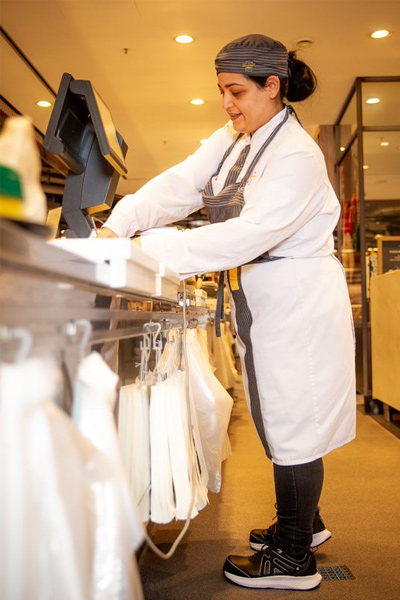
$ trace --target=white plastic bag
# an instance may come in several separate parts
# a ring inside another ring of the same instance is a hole
[[[3,575],[0,579],[0,597],[5,600],[25,600],[30,597],[45,600],[85,600],[91,597],[92,542],[93,538],[92,500],[86,476],[94,480],[99,474],[98,453],[76,430],[68,416],[53,403],[60,386],[59,371],[52,359],[34,359],[18,364],[0,364],[0,467],[0,560]]]
[[[119,394],[118,427],[118,433],[122,456],[133,494],[137,504],[142,522],[148,522],[150,507],[149,501],[150,495],[150,448],[149,399],[147,385],[138,381],[138,382],[121,387]]]
[[[221,485],[221,462],[230,454],[230,448],[227,433],[233,402],[231,397],[214,374],[212,368],[204,355],[197,339],[196,330],[187,330],[187,352],[188,356],[190,389],[194,404],[203,452],[209,476],[208,490],[219,493]]]
[[[151,387],[150,408],[150,437],[151,459],[151,520],[155,523],[169,523],[175,516],[175,508],[172,477],[172,472],[168,441],[167,415],[169,409],[166,397],[166,386],[163,382]]]
[[[206,484],[208,476],[202,451],[195,413],[192,407],[186,384],[186,372],[181,369],[184,365],[182,339],[178,331],[172,330],[156,367],[155,374],[159,381],[152,386],[150,408],[151,454],[151,518],[152,522],[167,523],[174,518],[183,520],[195,517],[208,502]]]
[[[221,337],[216,337],[215,326],[211,323],[207,325],[207,334],[209,337],[209,346],[213,359],[213,364],[215,367],[215,374],[225,389],[229,389],[233,388],[238,377],[237,371],[234,365],[234,360],[229,337],[226,333],[226,323],[221,322]]]
[[[97,600],[128,600],[142,598],[142,593],[133,554],[143,540],[143,530],[134,500],[131,494],[121,460],[113,414],[118,376],[111,370],[98,353],[93,352],[80,363],[74,395],[73,418],[78,428],[108,460],[114,475],[107,487],[99,486],[94,490],[95,500],[96,527],[93,572],[93,597]]]

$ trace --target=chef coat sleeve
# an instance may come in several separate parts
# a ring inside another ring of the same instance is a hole
[[[204,226],[197,229],[182,232],[176,231],[155,236],[149,235],[142,237],[142,247],[157,258],[166,262],[169,267],[180,274],[181,278],[211,271],[221,271],[245,264],[286,240],[309,222],[316,214],[332,211],[332,193],[326,174],[326,168],[321,155],[311,147],[296,151],[291,151],[290,143],[279,148],[268,163],[263,175],[257,180],[252,182],[245,191],[246,203],[239,217],[233,218],[224,222]]]
[[[180,220],[202,207],[202,192],[207,182],[217,169],[219,163],[227,147],[232,143],[234,134],[231,124],[227,124],[213,133],[199,149],[185,160],[152,179],[134,194],[127,195],[119,201],[104,226],[110,229],[120,237],[130,237],[140,231],[169,224]]]

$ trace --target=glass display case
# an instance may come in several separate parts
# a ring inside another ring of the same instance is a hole
[[[337,190],[342,209],[337,235],[338,241],[338,254],[345,269],[354,318],[356,339],[357,392],[363,395],[367,412],[380,410],[372,395],[372,385],[369,286],[370,277],[376,273],[377,236],[400,235],[400,77],[379,77],[357,78],[354,83],[335,125],[336,165]]]

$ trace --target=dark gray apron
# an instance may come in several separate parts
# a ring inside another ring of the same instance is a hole
[[[248,180],[252,174],[260,158],[268,146],[289,117],[291,107],[287,107],[285,114],[282,120],[271,133],[254,157],[241,181],[237,183],[237,178],[241,171],[246,158],[250,149],[250,144],[246,145],[242,150],[236,162],[230,170],[221,190],[217,195],[214,195],[212,181],[219,173],[223,164],[232,151],[238,141],[242,138],[243,134],[241,132],[233,143],[226,151],[216,171],[207,183],[204,189],[202,196],[208,218],[211,223],[219,223],[239,216],[245,203],[243,192]],[[223,317],[223,291],[225,272],[220,273],[217,299],[216,320],[215,318],[217,338],[221,336],[220,326],[220,322]],[[271,256],[266,252],[246,264],[278,260],[283,257]]]
[[[241,182],[237,182],[237,178],[241,171],[250,148],[250,144],[244,147],[235,165],[230,169],[222,190],[215,196],[213,192],[212,179],[218,175],[223,164],[242,135],[240,134],[226,152],[216,172],[206,185],[203,194],[203,199],[208,217],[211,223],[223,222],[231,218],[238,217],[245,203],[243,193],[246,184],[261,156],[288,118],[292,107],[287,107],[286,112],[282,120],[273,131],[258,151],[247,170]],[[237,269],[238,284],[234,289],[229,281],[232,296],[235,306],[237,331],[238,335],[245,347],[244,364],[246,370],[248,383],[250,411],[257,431],[267,456],[271,459],[271,454],[265,433],[259,395],[250,333],[253,320],[243,289],[240,283],[241,267]],[[221,337],[220,323],[223,316],[223,289],[225,272],[220,272],[215,323],[217,337]],[[271,256],[266,252],[250,262],[254,263],[278,260],[284,257]]]

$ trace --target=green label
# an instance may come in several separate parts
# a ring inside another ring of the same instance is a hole
[[[10,168],[0,164],[0,196],[5,197],[9,199],[13,198],[21,200],[23,199],[22,189],[20,177],[18,173],[14,170]]]

